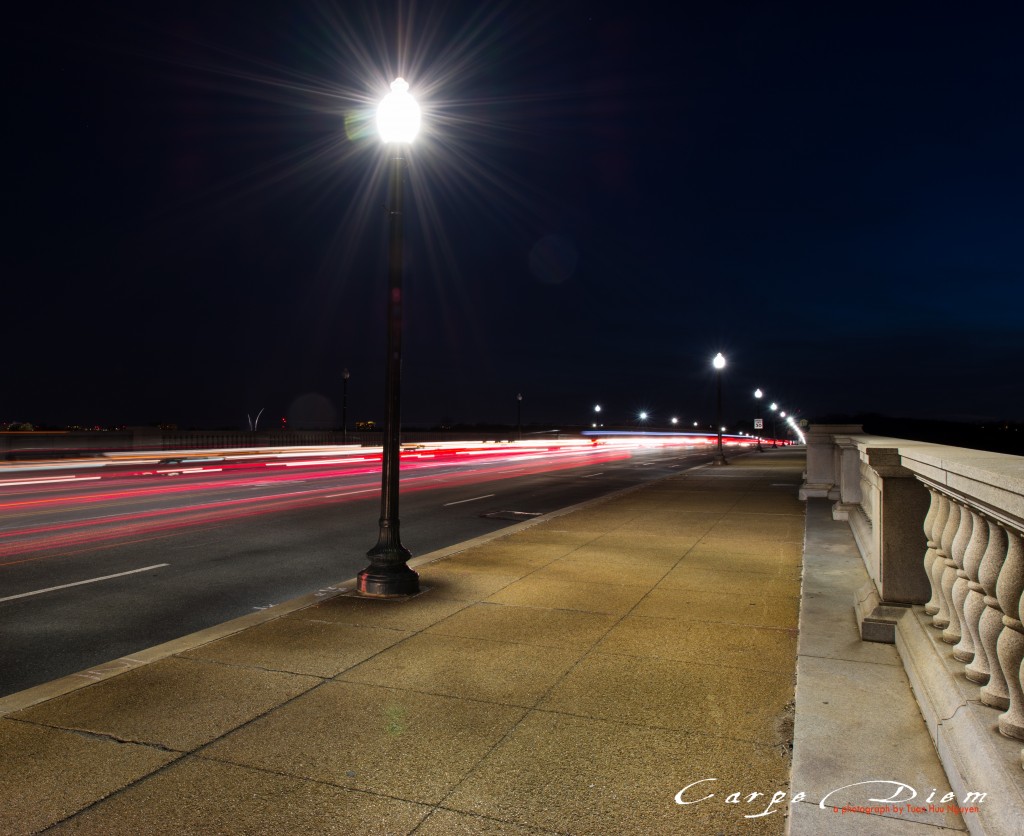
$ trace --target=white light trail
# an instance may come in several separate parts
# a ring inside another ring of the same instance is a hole
[[[44,479],[25,479],[0,482],[0,487],[13,486],[32,486],[41,484],[56,483],[69,483],[81,481],[87,481],[98,480],[102,478],[101,476],[90,476],[86,477],[78,476],[64,476]]]

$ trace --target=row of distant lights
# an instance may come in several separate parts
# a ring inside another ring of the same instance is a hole
[[[801,443],[805,443],[805,437],[795,421],[794,416],[788,415],[784,410],[780,411],[777,402],[772,402],[769,408],[774,412],[779,410],[779,417],[785,419],[785,421],[798,437]],[[726,360],[722,354],[718,352],[711,363],[715,369],[720,372],[726,366]],[[650,415],[645,411],[641,411],[638,415],[639,421],[646,421]],[[759,387],[754,393],[754,397],[759,400],[765,395]],[[669,422],[673,425],[678,425],[679,421],[678,417],[672,417]],[[594,409],[595,413],[599,413],[603,410],[600,405],[595,405]],[[694,421],[693,426],[698,428],[698,422]],[[724,425],[720,431],[726,432]],[[592,426],[597,427],[596,421]],[[741,432],[740,436],[746,434]]]
[[[640,421],[646,421],[651,416],[645,411],[641,411],[637,416]],[[680,420],[676,417],[672,417],[669,422],[673,425],[678,425]],[[595,405],[594,412],[598,414],[602,412],[602,407],[599,405]],[[694,421],[692,426],[696,427],[698,426],[698,422]],[[596,422],[591,425],[596,428],[598,425]]]
[[[807,443],[805,437],[801,430],[797,424],[793,415],[788,415],[784,410],[780,411],[777,403],[773,402],[769,405],[769,409],[774,412],[779,410],[779,417],[784,419],[786,423],[797,436],[801,444]],[[754,391],[754,397],[759,400],[764,396],[764,392],[759,388]]]

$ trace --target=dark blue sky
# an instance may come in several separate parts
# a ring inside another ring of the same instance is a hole
[[[750,417],[755,386],[809,418],[829,413],[879,412],[905,416],[1023,420],[1024,119],[1019,15],[1010,4],[677,3],[668,14],[663,3],[227,2],[33,4],[6,22],[7,134],[2,314],[5,354],[0,421],[238,426],[262,407],[271,421],[339,423],[342,367],[350,369],[349,419],[382,418],[386,241],[382,145],[366,131],[371,104],[401,72],[423,100],[425,129],[410,158],[403,400],[405,423],[513,421],[519,391],[527,422],[581,422],[600,401],[613,421],[645,408],[656,418],[710,419],[714,404],[713,354],[726,354],[726,416]]]

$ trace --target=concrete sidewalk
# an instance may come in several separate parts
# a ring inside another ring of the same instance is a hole
[[[364,600],[342,587],[205,632],[101,670],[0,700],[0,833],[70,832],[104,834],[572,834],[782,834],[787,827],[805,507],[797,498],[804,453],[787,449],[737,457],[728,468],[703,467],[416,561],[425,591],[408,601]]]

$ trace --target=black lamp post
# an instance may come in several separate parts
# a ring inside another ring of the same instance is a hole
[[[523,397],[522,393],[517,393],[516,397],[517,405],[517,430],[518,440],[522,440],[522,403]]]
[[[343,386],[342,401],[342,413],[343,435],[343,444],[347,444],[347,393],[348,383],[350,376],[349,370],[345,368],[342,373]]]
[[[769,406],[773,413],[772,418],[772,447],[775,448],[777,447],[776,438],[776,413],[778,409],[778,404],[774,402]]]
[[[399,530],[400,395],[401,357],[403,245],[402,225],[405,154],[419,127],[419,107],[408,91],[408,84],[399,77],[391,85],[392,92],[385,97],[378,110],[378,129],[391,154],[389,177],[388,338],[387,342],[386,393],[382,471],[381,511],[377,544],[367,553],[371,563],[357,575],[357,590],[366,596],[385,597],[410,595],[419,592],[419,577],[406,563],[412,554],[401,544]]]
[[[726,465],[728,463],[724,456],[722,433],[722,372],[727,362],[722,354],[718,353],[713,360],[713,365],[717,372],[717,452],[713,460],[713,465]]]

